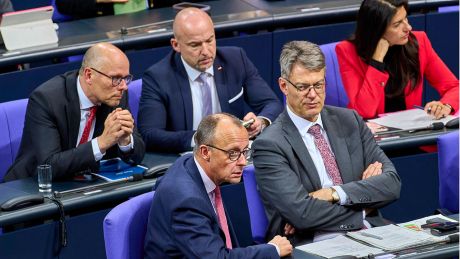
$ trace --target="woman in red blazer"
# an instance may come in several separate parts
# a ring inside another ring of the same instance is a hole
[[[437,118],[441,118],[458,110],[459,102],[459,81],[434,51],[429,40],[424,32],[413,32],[407,18],[408,5],[407,0],[365,0],[361,5],[358,15],[356,31],[352,38],[338,44],[336,48],[343,83],[349,99],[348,107],[354,109],[364,118],[373,118],[382,113],[391,112],[413,108],[413,105],[422,105],[423,78],[425,78],[441,94],[441,100],[428,102],[423,109]]]

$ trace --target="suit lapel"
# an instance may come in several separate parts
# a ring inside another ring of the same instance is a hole
[[[334,114],[330,113],[326,105],[321,113],[323,124],[327,133],[328,139],[330,143],[332,151],[334,154],[343,182],[346,183],[353,181],[352,174],[346,172],[352,172],[351,164],[351,158],[347,147],[348,147],[345,136],[340,135],[343,131],[338,130],[343,126],[340,123],[339,118]]]
[[[225,68],[221,63],[221,62],[217,57],[216,59],[213,66],[214,66],[214,77],[216,89],[218,96],[222,112],[226,112],[229,113],[230,111],[230,107],[228,101],[229,100],[228,87],[226,87],[227,83],[227,76]]]
[[[288,141],[301,162],[306,172],[306,176],[309,180],[315,190],[322,188],[320,179],[314,163],[313,162],[310,155],[298,130],[290,118],[286,110],[280,115],[281,118],[285,137]]]
[[[184,66],[182,62],[180,54],[174,52],[174,57],[175,69],[178,72],[174,73],[177,81],[177,85],[179,86],[179,91],[182,97],[183,105],[183,111],[184,117],[186,121],[186,127],[189,131],[193,129],[193,107],[191,91],[190,86],[189,79]],[[181,109],[178,106],[177,109]]]
[[[68,138],[68,146],[69,148],[77,146],[77,141],[80,124],[80,119],[81,115],[80,110],[80,104],[78,96],[77,87],[77,72],[73,72],[70,76],[66,77],[66,82],[65,84],[67,97],[68,101],[64,106],[66,117],[67,122]]]

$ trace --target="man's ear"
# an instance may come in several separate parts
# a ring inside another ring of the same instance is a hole
[[[278,83],[281,91],[282,91],[285,96],[287,96],[287,94],[288,94],[286,81],[281,77],[278,78]]]
[[[172,47],[176,52],[180,53],[180,47],[176,38],[171,38],[170,41]]]
[[[207,161],[210,161],[210,155],[209,148],[205,145],[201,145],[199,148],[200,154],[203,159]]]
[[[84,81],[89,85],[93,84],[92,83],[92,79],[93,73],[91,72],[93,72],[90,68],[86,67],[85,67],[83,71],[83,73]]]

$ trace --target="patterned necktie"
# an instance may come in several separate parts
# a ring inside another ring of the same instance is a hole
[[[212,114],[212,102],[211,91],[210,86],[207,79],[208,77],[207,73],[204,72],[200,74],[199,78],[201,83],[202,103],[203,104],[202,109],[202,118],[203,118],[208,115]]]
[[[87,142],[89,137],[90,132],[92,123],[94,121],[98,106],[92,106],[90,109],[90,113],[88,117],[82,134],[79,144],[80,145]]]
[[[215,197],[215,202],[216,212],[219,222],[220,225],[225,235],[226,241],[226,247],[230,249],[232,249],[232,244],[228,226],[227,220],[224,209],[221,194],[219,185],[218,187],[217,185],[214,191]]]
[[[335,159],[330,148],[323,135],[321,134],[320,127],[317,123],[309,128],[308,133],[314,136],[314,142],[316,146],[320,152],[322,158],[328,175],[332,181],[334,185],[341,185],[343,182]]]

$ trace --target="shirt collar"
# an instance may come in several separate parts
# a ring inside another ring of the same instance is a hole
[[[199,172],[205,187],[206,191],[208,194],[212,192],[216,187],[215,183],[210,179],[204,171],[204,170],[198,162],[194,156],[194,160]]]
[[[197,70],[189,65],[185,61],[181,55],[181,59],[187,74],[191,81],[195,81],[200,75],[202,72]],[[213,66],[212,66],[205,70],[207,71],[204,71],[212,76],[214,75]]]
[[[85,110],[95,106],[84,93],[79,80],[80,77],[78,75],[77,80],[77,90],[79,99],[80,107],[81,110]]]
[[[316,122],[311,122],[297,115],[293,112],[290,110],[289,106],[286,106],[287,110],[287,112],[289,116],[298,130],[300,132],[301,136],[305,136],[307,133],[310,127],[316,124],[320,125],[321,128],[324,132],[324,128],[322,123],[321,112],[318,116],[318,118]]]

